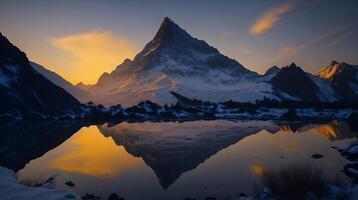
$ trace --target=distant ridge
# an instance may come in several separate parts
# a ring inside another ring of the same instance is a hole
[[[32,119],[37,118],[34,116],[44,117],[50,115],[65,115],[74,113],[79,109],[80,103],[73,97],[63,89],[55,85],[33,69],[24,52],[23,52],[13,45],[0,33],[0,117],[22,118],[30,115]]]
[[[77,99],[83,103],[86,103],[89,98],[89,93],[84,90],[85,86],[83,85],[75,86],[63,78],[59,75],[54,72],[49,70],[42,66],[36,63],[32,62],[30,62],[31,65],[34,69],[45,77],[53,83],[60,87],[64,89],[73,96]]]

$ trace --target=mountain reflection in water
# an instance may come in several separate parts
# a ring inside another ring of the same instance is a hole
[[[113,126],[103,125],[83,127],[79,124],[49,124],[14,126],[7,126],[1,127],[4,131],[1,135],[0,165],[10,168],[18,172],[19,180],[23,182],[42,179],[54,176],[57,184],[66,187],[64,183],[69,180],[73,181],[76,185],[73,190],[80,194],[91,193],[105,197],[114,191],[129,199],[153,198],[158,199],[182,199],[186,197],[203,197],[210,195],[225,197],[236,197],[240,192],[251,193],[253,182],[257,181],[258,177],[264,168],[277,168],[283,165],[294,162],[308,162],[321,167],[330,175],[335,176],[346,163],[345,159],[338,154],[331,146],[342,146],[348,143],[356,137],[356,133],[352,132],[344,122],[334,121],[322,124],[316,123],[274,123],[270,121],[251,121],[243,122],[217,120],[213,121],[168,122],[164,123],[153,122],[133,123],[124,122]],[[316,161],[309,157],[315,153],[321,153],[325,157]]]

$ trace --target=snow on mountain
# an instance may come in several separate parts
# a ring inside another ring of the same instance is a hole
[[[325,66],[319,71],[316,73],[316,77],[317,76],[321,78],[329,79],[333,77],[337,72],[338,70],[339,72],[340,67],[339,63],[337,61],[333,60],[329,65]]]
[[[74,86],[76,87],[84,91],[85,91],[89,90],[92,85],[88,84],[90,85],[85,84],[81,82],[78,83]]]
[[[77,99],[82,102],[86,102],[86,98],[87,100],[88,98],[89,93],[85,91],[79,87],[75,86],[63,78],[59,75],[54,72],[49,70],[42,66],[36,63],[32,62],[30,62],[31,66],[38,72],[53,83],[60,87],[64,89],[73,96]]]
[[[290,65],[282,68],[274,75],[270,81],[275,89],[286,94],[303,101],[313,101],[332,102],[337,100],[334,91],[323,81],[317,78],[310,74],[305,72],[299,67],[293,63]],[[285,96],[283,99],[287,99]]]
[[[358,95],[358,81],[356,72],[349,74],[345,73],[358,67],[348,67],[344,64],[334,63],[324,69],[315,76],[305,72],[295,65],[280,68],[273,66],[263,76],[247,69],[238,62],[221,54],[218,50],[201,40],[194,38],[170,19],[166,17],[161,24],[155,36],[133,60],[126,59],[110,73],[103,73],[95,85],[88,85],[80,84],[75,87],[90,93],[85,100],[108,105],[121,104],[125,106],[130,106],[146,100],[150,100],[160,104],[168,104],[178,102],[171,92],[175,92],[188,98],[214,102],[221,102],[230,100],[242,102],[249,102],[253,103],[259,100],[286,100],[331,102],[344,99],[356,99]],[[6,84],[6,80],[1,80],[0,84]],[[66,89],[76,97],[76,93]],[[352,81],[344,83],[346,78]]]
[[[38,187],[30,187],[19,183],[16,178],[16,174],[11,170],[4,167],[0,166],[0,195],[2,200],[14,200],[12,199],[23,200],[33,199],[40,200],[74,200],[79,199],[75,194],[70,191],[58,188],[52,183],[48,182]]]
[[[353,101],[358,99],[358,65],[351,65],[343,62],[339,63],[337,61],[333,61],[328,65],[323,67],[315,76],[322,79],[332,87],[335,92],[339,95],[341,99]]]
[[[62,115],[72,113],[80,107],[80,103],[63,89],[55,85],[33,69],[30,64],[24,52],[21,51],[13,45],[0,33],[0,117],[9,116],[7,117],[17,118],[32,115],[37,115],[42,117],[48,115]]]
[[[272,75],[273,74],[277,74],[280,70],[280,68],[276,66],[273,66],[267,70],[264,74],[264,76]]]
[[[168,103],[175,103],[176,99],[170,94],[171,90],[188,97],[217,102],[220,101],[232,100],[246,102],[254,102],[265,98],[278,99],[273,93],[272,85],[259,80],[260,75],[245,68],[240,63],[221,54],[218,50],[201,40],[194,38],[176,24],[170,18],[165,18],[155,36],[133,60],[127,59],[113,71],[110,73],[104,73],[99,79],[96,85],[92,86],[90,90],[94,97],[93,101],[98,103],[131,105],[146,100],[150,100],[161,104]]]
[[[332,87],[330,87],[330,85],[325,82],[326,81],[313,75],[309,73],[306,73],[309,77],[315,84],[319,88],[320,92],[318,93],[318,97],[320,101],[325,102],[330,102],[337,101],[339,98]]]

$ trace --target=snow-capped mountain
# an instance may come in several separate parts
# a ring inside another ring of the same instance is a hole
[[[316,75],[316,76],[321,78],[325,80],[325,82],[329,84],[340,97],[341,99],[350,101],[358,99],[358,66],[356,65],[351,65],[343,62],[339,63],[336,61],[332,61],[330,64],[322,68]]]
[[[299,67],[293,63],[290,65],[282,68],[273,76],[269,82],[272,84],[277,92],[282,95],[282,99],[290,99],[284,95],[289,95],[295,99],[291,100],[308,101],[313,101],[332,102],[337,100],[334,92],[325,82],[314,76],[310,74],[305,72]]]
[[[90,85],[85,84],[81,82],[78,83],[74,86],[84,91],[86,91],[90,89],[92,85],[88,84]]]
[[[260,75],[247,69],[238,62],[221,54],[218,50],[201,40],[194,38],[170,19],[166,17],[161,24],[159,29],[155,36],[133,60],[127,59],[112,72],[103,74],[95,85],[86,88],[92,95],[91,101],[106,104],[114,104],[133,105],[146,100],[150,100],[159,104],[174,103],[178,100],[170,93],[174,92],[189,98],[215,102],[219,102],[231,100],[242,102],[254,102],[267,99],[278,100],[314,101],[331,102],[341,99],[339,93],[326,81],[320,77],[305,72],[294,64],[281,68],[275,66],[269,69],[264,75]]]
[[[37,115],[41,116],[52,115],[62,115],[71,113],[80,108],[80,103],[63,89],[57,86],[48,80],[43,76],[32,68],[24,52],[21,51],[13,45],[0,33],[0,117],[20,117]]]
[[[78,84],[74,86],[60,76],[35,63],[29,64],[26,56],[22,57],[14,54],[15,58],[11,58],[2,51],[4,55],[0,73],[0,89],[5,91],[0,94],[7,101],[15,102],[14,92],[20,89],[22,94],[17,96],[25,95],[35,99],[30,99],[31,108],[21,108],[32,112],[41,109],[45,112],[51,112],[57,108],[47,110],[40,107],[46,107],[47,103],[33,94],[28,94],[32,89],[26,91],[23,86],[12,90],[8,89],[17,85],[13,76],[17,76],[18,66],[27,65],[26,69],[34,71],[32,76],[41,76],[41,80],[45,77],[83,102],[92,101],[96,103],[111,105],[121,104],[125,106],[130,106],[148,100],[161,104],[170,104],[178,101],[172,92],[193,99],[215,102],[222,102],[230,100],[241,102],[252,102],[267,100],[279,100],[333,102],[339,100],[358,100],[358,67],[344,63],[333,62],[315,75],[305,72],[299,67],[294,64],[280,68],[273,66],[263,75],[249,70],[235,60],[222,55],[218,50],[201,40],[194,38],[170,19],[166,17],[161,24],[155,36],[133,60],[126,59],[111,72],[102,74],[95,85]],[[52,91],[38,91],[47,94],[53,98],[57,92],[58,87]],[[36,83],[25,79],[27,85],[39,87]],[[7,42],[2,42],[2,48],[9,48],[9,42],[3,37]],[[4,105],[2,113],[9,113]],[[18,102],[27,103],[25,97]],[[55,105],[63,100],[56,98]],[[71,101],[67,98],[63,97],[67,101]],[[16,109],[10,113],[16,113]]]
[[[267,98],[277,98],[273,93],[272,85],[257,79],[261,76],[245,68],[238,62],[223,55],[216,49],[210,46],[204,41],[194,38],[176,24],[170,18],[165,18],[155,36],[133,60],[127,59],[114,70],[110,73],[104,73],[90,90],[96,98],[92,99],[96,103],[113,104],[119,103],[126,105],[132,105],[145,100],[151,100],[160,104],[167,103],[175,103],[176,99],[169,92],[174,91],[187,97],[217,102],[229,100],[246,101],[254,102],[255,100]]]
[[[31,66],[38,72],[53,83],[60,87],[64,89],[73,96],[80,101],[84,103],[86,103],[86,101],[89,97],[87,96],[90,94],[83,89],[82,90],[82,85],[78,85],[78,84],[75,86],[56,73],[47,69],[44,67],[36,63],[32,62],[30,62]]]
[[[278,73],[280,70],[280,68],[276,66],[273,66],[269,68],[269,70],[268,68],[264,74],[264,76],[273,75],[274,73],[274,75]]]

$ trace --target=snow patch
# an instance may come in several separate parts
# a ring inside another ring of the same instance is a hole
[[[0,194],[1,200],[14,200],[12,199],[21,200],[27,200],[31,199],[42,200],[73,200],[80,199],[72,193],[63,189],[56,188],[53,184],[47,183],[39,187],[29,187],[18,183],[16,179],[16,175],[13,171],[6,168],[0,166]]]
[[[320,92],[318,95],[319,99],[324,102],[333,102],[337,100],[334,89],[325,82],[325,80],[314,76],[312,74],[306,73],[309,77],[315,84],[318,88],[319,88]]]

